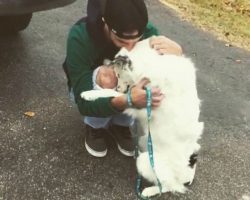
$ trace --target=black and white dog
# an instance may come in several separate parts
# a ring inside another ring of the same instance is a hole
[[[177,192],[184,193],[186,189],[183,183],[192,182],[195,174],[195,153],[199,151],[200,146],[197,142],[201,136],[203,131],[203,122],[199,122],[200,106],[200,101],[197,94],[196,81],[196,71],[193,63],[187,58],[183,56],[167,55],[160,55],[153,49],[149,46],[149,39],[136,43],[136,46],[129,52],[125,49],[121,49],[116,58],[111,64],[118,78],[117,91],[109,89],[87,91],[81,94],[82,98],[89,100],[94,100],[100,97],[118,96],[126,92],[128,87],[134,84],[139,80],[145,77],[150,80],[150,85],[159,87],[166,96],[159,107],[152,110],[152,117],[150,123],[154,155],[155,171],[151,167],[148,153],[146,147],[146,139],[148,135],[146,109],[142,109],[128,108],[123,112],[136,118],[139,122],[143,130],[139,143],[140,148],[145,150],[138,155],[137,162],[137,169],[139,174],[149,181],[156,185],[148,187],[142,191],[142,195],[148,197],[153,196],[160,193],[157,181],[157,177],[162,185],[162,192]]]

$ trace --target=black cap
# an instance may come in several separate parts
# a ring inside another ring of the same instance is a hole
[[[131,39],[139,37],[143,34],[145,28],[148,22],[148,15],[146,6],[144,2],[144,0],[107,0],[104,12],[104,18],[110,30],[114,33],[119,37],[126,39]],[[133,36],[125,34],[123,34],[134,31],[137,30],[139,34]]]

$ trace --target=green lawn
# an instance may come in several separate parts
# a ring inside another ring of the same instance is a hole
[[[208,0],[210,1],[202,0],[160,0],[170,6],[179,12],[183,18],[192,22],[196,25],[204,29],[213,33],[220,39],[224,40],[233,45],[245,48],[245,49],[250,50],[250,0]]]

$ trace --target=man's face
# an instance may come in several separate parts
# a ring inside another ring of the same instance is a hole
[[[129,51],[132,50],[132,49],[139,40],[140,40],[141,36],[138,37],[133,39],[124,39],[119,37],[114,33],[111,31],[109,31],[111,41],[115,44],[114,45],[120,48],[124,47],[125,48]],[[124,35],[129,36],[134,36],[138,35],[138,31],[136,30],[131,32],[125,33],[123,33]]]

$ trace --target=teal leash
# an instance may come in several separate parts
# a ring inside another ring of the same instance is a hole
[[[141,185],[142,179],[141,175],[137,172],[136,177],[136,181],[135,188],[136,194],[138,198],[138,199],[143,200],[149,200],[149,198],[148,197],[144,197],[141,192]],[[138,158],[139,154],[138,139],[138,135],[136,134],[135,141],[135,158]],[[137,128],[137,127],[136,125],[135,132],[136,132]]]
[[[152,141],[151,133],[150,129],[151,111],[152,110],[151,105],[152,96],[151,89],[148,87],[146,87],[147,105],[146,104],[147,114],[147,118],[149,135],[148,136],[147,146],[150,162],[150,164],[156,176],[157,181],[160,192],[159,196],[161,195],[162,191],[162,186],[156,174],[154,164],[153,148]],[[142,179],[141,174],[140,176],[137,172],[136,181],[136,188],[135,188],[137,196],[140,200],[149,200],[150,198],[142,195],[140,190]],[[136,133],[135,142],[135,157],[136,159],[139,155],[138,142],[138,136]],[[129,90],[128,93],[127,102],[128,100],[128,104],[131,108],[132,105],[131,90]],[[137,129],[136,127],[135,130]]]
[[[155,170],[154,159],[153,147],[151,133],[150,128],[151,112],[152,109],[150,108],[152,107],[151,104],[152,96],[151,89],[148,87],[146,87],[147,103],[147,113],[148,129],[148,139],[147,146],[150,162],[150,164],[153,170],[157,180],[158,185],[160,192],[159,196],[160,195],[162,194],[162,187],[161,183],[158,178]]]

